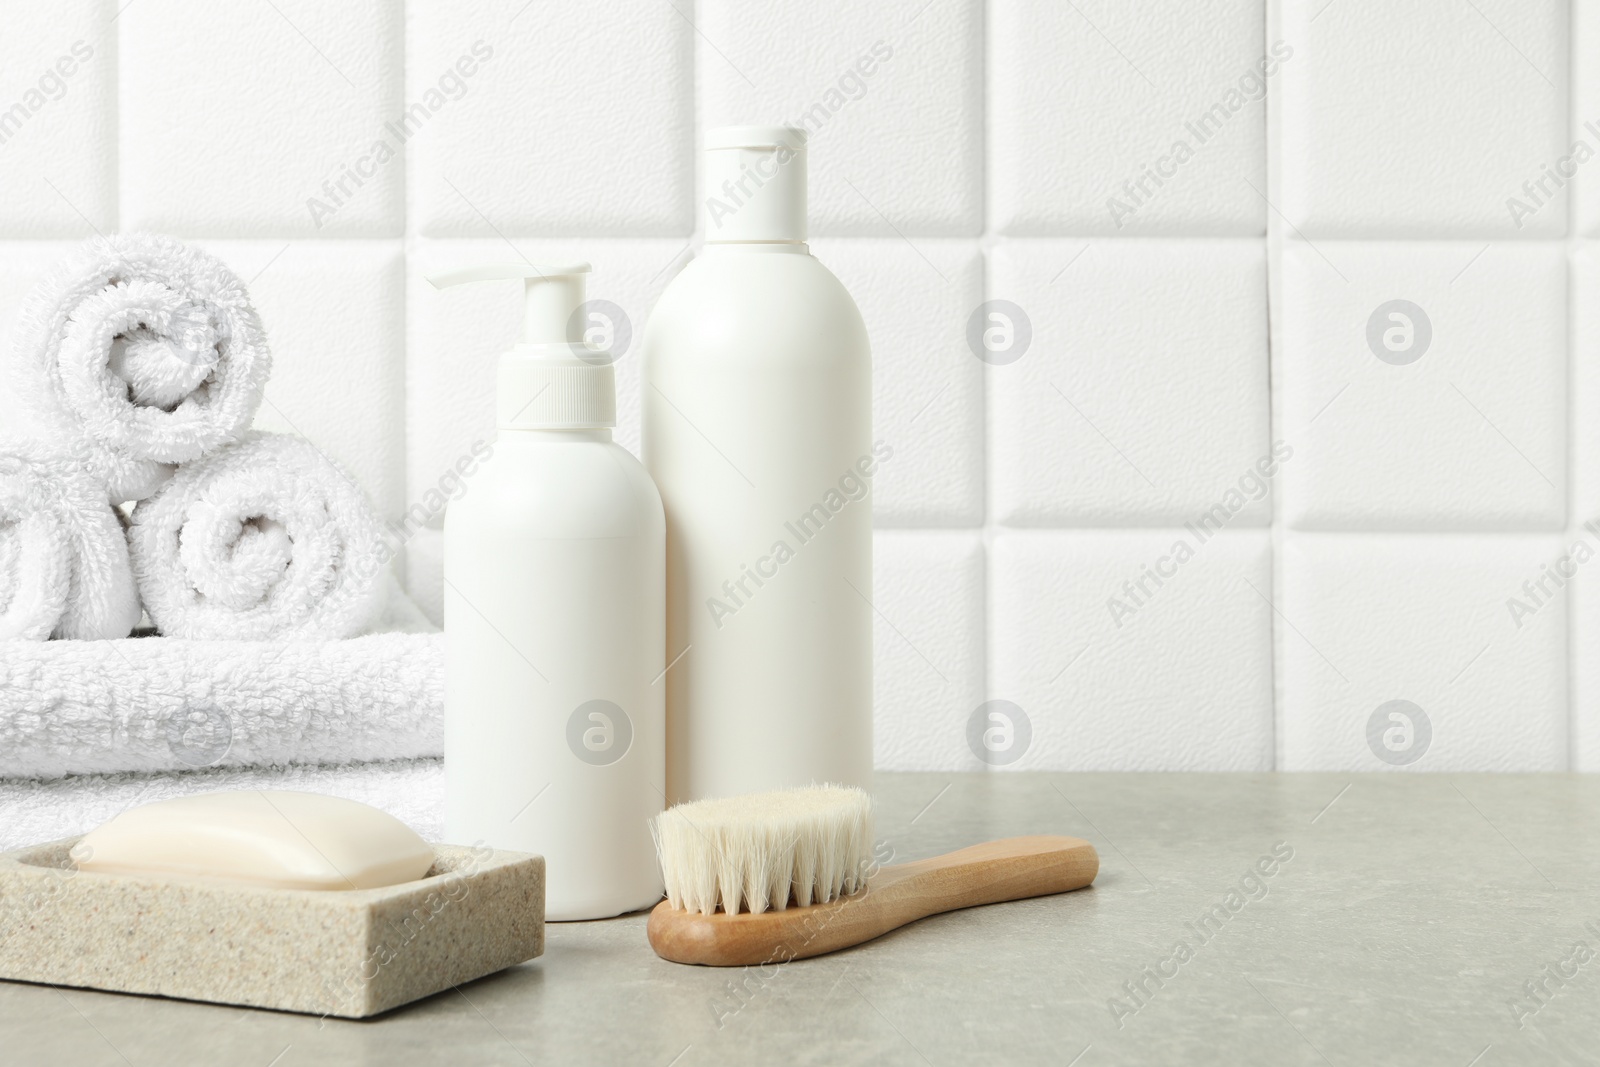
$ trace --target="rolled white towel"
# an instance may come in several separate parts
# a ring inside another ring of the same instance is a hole
[[[106,482],[108,499],[117,502],[149,496],[171,472],[171,464],[186,462],[239,438],[247,430],[260,402],[271,361],[260,321],[239,278],[217,258],[162,235],[132,234],[93,238],[43,279],[25,300],[4,370],[23,429],[37,436],[81,436],[94,447],[90,467]]]
[[[252,432],[240,442],[180,467],[171,480],[134,508],[128,536],[134,572],[147,612],[162,635],[202,640],[335,639],[358,634],[381,608],[382,577],[389,557],[379,522],[365,495],[344,471],[309,442],[289,435]]]
[[[38,449],[28,458],[0,452],[0,640],[97,639],[126,637],[138,622],[141,612],[120,516],[106,500],[103,486],[80,469],[75,458],[64,453],[47,457]]]

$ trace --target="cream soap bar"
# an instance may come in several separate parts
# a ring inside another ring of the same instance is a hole
[[[317,890],[373,889],[421,879],[434,863],[435,851],[405,824],[377,808],[347,799],[292,791],[237,791],[193,795],[148,804],[125,811],[83,837],[70,853],[79,870],[104,873],[170,875],[268,887]]]

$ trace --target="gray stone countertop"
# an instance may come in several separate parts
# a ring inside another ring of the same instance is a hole
[[[594,923],[551,924],[543,958],[364,1022],[0,982],[0,1061],[7,1064],[172,1065],[638,1064],[659,1067],[705,1064],[1169,1064],[1356,1065],[1396,1063],[1453,1067],[1600,1062],[1600,778],[1576,775],[881,774],[877,779],[878,831],[901,859],[921,858],[987,839],[1039,832],[1084,836],[1101,852],[1101,874],[1091,890],[932,917],[857,949],[760,972],[684,967],[659,960],[646,944],[643,914]]]

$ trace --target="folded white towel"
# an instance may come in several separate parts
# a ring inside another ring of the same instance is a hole
[[[92,238],[37,285],[23,305],[5,368],[5,386],[16,391],[13,406],[24,419],[20,428],[33,436],[80,436],[93,446],[92,468],[107,483],[109,500],[117,502],[147,497],[170,472],[170,464],[190,461],[246,432],[260,401],[271,363],[261,324],[238,277],[216,258],[165,236],[133,234]]]
[[[133,567],[146,610],[162,635],[207,640],[334,639],[361,632],[380,605],[381,578],[390,559],[380,524],[365,495],[343,470],[307,441],[287,435],[252,432],[241,441],[183,466],[156,494],[135,506],[128,535]]]
[[[126,771],[171,771],[213,766],[399,759],[443,754],[443,639],[441,634],[383,633],[330,642],[193,641],[157,637],[15,645],[0,657],[0,778],[15,778]]]
[[[427,759],[327,766],[249,767],[148,775],[131,774],[79,776],[40,781],[0,780],[0,851],[18,848],[84,833],[129,808],[146,803],[194,793],[247,789],[271,789],[313,792],[356,800],[379,808],[400,819],[430,842],[443,841],[443,761]]]
[[[69,455],[44,456],[42,448],[28,459],[0,452],[0,641],[43,641],[51,636],[74,639],[124,638],[138,622],[141,612],[120,517],[107,501],[101,484],[81,471]]]

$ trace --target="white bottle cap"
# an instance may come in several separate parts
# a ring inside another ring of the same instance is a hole
[[[807,184],[806,131],[782,126],[731,126],[709,130],[705,136],[705,180],[706,240],[711,243],[756,242],[803,243],[807,238]]]
[[[497,375],[497,423],[500,429],[574,429],[616,426],[614,373],[610,354],[584,340],[587,263],[539,266],[522,263],[488,265],[432,275],[427,280],[437,288],[478,281],[519,278],[525,281],[525,303],[521,342],[500,357]]]

